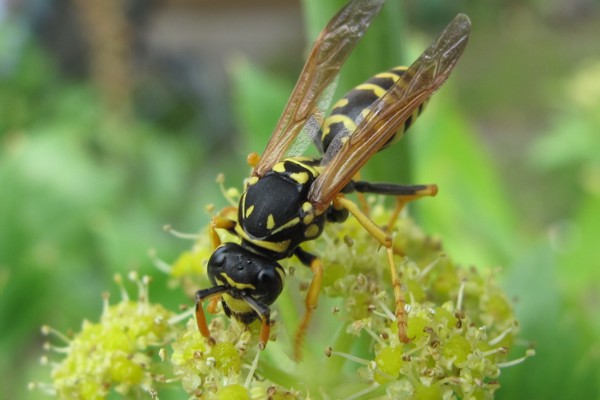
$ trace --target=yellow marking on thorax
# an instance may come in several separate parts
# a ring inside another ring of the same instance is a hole
[[[309,224],[313,221],[315,216],[314,212],[314,208],[312,204],[309,202],[304,202],[301,208],[302,210],[305,214],[302,221],[304,225],[308,225]]]
[[[385,94],[386,90],[375,84],[369,83],[364,83],[362,84],[357,86],[356,89],[361,90],[369,90],[375,93],[376,96],[379,97],[383,96]]]
[[[245,217],[248,218],[249,218],[249,217],[254,209],[254,205],[252,205],[246,209],[245,212]]]
[[[306,172],[300,172],[298,173],[294,173],[290,174],[290,177],[294,180],[300,184],[304,184],[308,182],[309,178],[309,174]]]
[[[294,218],[283,225],[280,226],[271,233],[274,234],[275,234],[289,228],[290,227],[292,227],[300,223],[300,218],[298,217],[296,217]]]
[[[271,230],[275,227],[275,223],[274,218],[272,214],[269,214],[267,218],[267,226],[266,224],[267,229]]]
[[[252,176],[245,180],[245,189],[249,188],[248,187],[253,185],[257,183],[259,179],[260,178],[256,176]]]
[[[259,247],[278,253],[285,253],[287,250],[292,240],[287,240],[279,242],[273,242],[251,238],[241,227],[238,223],[235,228],[235,232],[240,238],[249,242]]]
[[[304,233],[306,238],[312,238],[318,236],[318,235],[320,232],[319,226],[316,224],[310,224],[306,229]]]
[[[273,166],[272,170],[279,173],[282,173],[286,171],[285,168],[284,162],[283,161],[278,163]]]

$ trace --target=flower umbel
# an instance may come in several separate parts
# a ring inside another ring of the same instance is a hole
[[[511,366],[534,353],[529,350],[522,359],[506,361],[507,353],[514,345],[518,328],[510,303],[495,281],[493,272],[457,266],[443,251],[440,241],[424,234],[410,219],[402,217],[393,225],[395,261],[405,295],[409,343],[399,342],[394,312],[394,299],[386,254],[375,240],[352,218],[341,224],[329,223],[320,239],[305,243],[306,250],[323,257],[324,273],[319,304],[303,345],[303,360],[294,361],[294,335],[302,315],[305,294],[312,271],[293,258],[282,262],[288,273],[286,287],[273,307],[271,337],[265,351],[258,351],[259,321],[247,326],[228,318],[216,306],[217,314],[209,317],[209,330],[214,341],[205,339],[198,331],[194,318],[187,312],[178,315],[148,301],[147,279],[132,278],[139,286],[140,296],[131,301],[123,288],[120,303],[110,306],[106,298],[103,315],[98,323],[84,322],[81,331],[69,338],[62,336],[68,346],[54,349],[66,356],[52,368],[52,393],[64,399],[102,399],[114,392],[133,398],[158,398],[163,385],[169,382],[170,391],[178,387],[194,399],[310,399],[319,398],[492,399],[498,387],[501,368]],[[194,291],[207,286],[205,264],[212,251],[207,234],[198,234],[190,251],[186,251],[171,266],[161,263],[161,269],[192,298]],[[381,226],[387,223],[390,213],[381,203],[371,203],[370,217]],[[238,239],[228,234],[222,234],[223,241]]]
[[[499,385],[500,368],[515,340],[517,324],[506,296],[496,284],[493,273],[459,267],[444,253],[440,242],[426,235],[408,218],[399,219],[394,227],[396,262],[406,296],[409,344],[399,342],[393,307],[394,301],[386,258],[378,243],[353,218],[342,224],[329,224],[320,239],[305,244],[308,251],[322,256],[325,267],[320,303],[304,344],[303,361],[293,361],[293,337],[302,313],[303,297],[311,277],[309,269],[294,259],[287,260],[288,275],[286,288],[274,307],[275,324],[268,347],[257,356],[258,323],[246,327],[220,313],[212,318],[209,331],[217,343],[213,346],[199,335],[192,320],[174,343],[172,362],[188,393],[205,398],[216,398],[231,385],[243,385],[247,396],[268,397],[270,393],[285,393],[286,398],[357,398],[368,397],[425,399],[432,398],[492,398]],[[379,203],[371,209],[371,218],[383,225],[389,219],[389,212]],[[193,247],[198,255],[207,253],[204,245]],[[203,236],[197,243],[208,243]],[[184,257],[193,258],[191,252]]]
[[[68,343],[65,348],[53,348],[60,353],[66,353],[66,357],[52,368],[52,386],[50,390],[59,398],[70,399],[103,399],[112,391],[122,395],[139,393],[139,397],[147,397],[148,393],[155,394],[155,381],[162,368],[161,363],[157,356],[159,348],[169,342],[174,334],[174,327],[168,321],[174,314],[160,305],[150,303],[148,299],[148,277],[139,278],[134,272],[129,277],[140,287],[137,300],[131,300],[123,287],[120,275],[114,278],[121,287],[122,298],[119,303],[110,306],[108,296],[104,296],[104,308],[100,321],[96,323],[84,321],[81,330],[71,338],[60,335]],[[42,330],[46,333],[54,332],[46,327]]]

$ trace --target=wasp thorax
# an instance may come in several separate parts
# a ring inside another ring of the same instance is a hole
[[[270,305],[275,301],[283,289],[283,280],[285,273],[280,264],[274,260],[252,252],[235,243],[226,243],[215,250],[208,262],[207,274],[213,285],[223,285],[231,288],[228,292],[232,297],[241,298],[246,294],[263,304]]]

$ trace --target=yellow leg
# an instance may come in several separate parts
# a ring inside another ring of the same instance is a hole
[[[209,343],[214,344],[215,340],[211,337],[206,318],[202,305],[202,303],[205,299],[212,298],[215,296],[220,297],[220,295],[224,290],[220,287],[211,287],[211,288],[200,290],[196,292],[196,299],[195,312],[197,325],[198,329],[202,335],[209,340]]]
[[[197,325],[198,329],[202,335],[206,338],[211,338],[210,333],[204,312],[202,308],[201,300],[196,300],[195,312]]]
[[[212,218],[209,224],[209,236],[211,243],[212,249],[214,250],[221,245],[221,240],[218,234],[217,229],[233,229],[236,225],[236,221],[229,218],[226,215],[233,212],[237,212],[237,208],[233,206],[230,206],[225,208]]]
[[[211,314],[216,314],[217,312],[217,306],[221,299],[221,297],[222,296],[218,295],[210,299],[210,301],[207,307],[207,311]]]
[[[210,335],[204,311],[201,303],[207,298],[211,298],[207,311],[214,315],[218,302],[221,299],[220,292],[213,287],[208,289],[198,291],[196,294],[196,301],[195,312],[198,329],[204,337],[208,338],[210,342],[214,343],[214,339]],[[227,214],[238,211],[236,207],[232,206],[225,208],[212,218],[209,227],[209,235],[213,251],[221,245],[221,240],[217,231],[217,229],[232,229],[236,226],[236,221],[226,217]]]
[[[407,335],[407,316],[405,310],[405,297],[402,289],[401,282],[398,276],[394,260],[394,254],[393,249],[390,247],[386,249],[392,284],[395,302],[395,314],[398,331],[399,340],[404,343],[411,342]]]
[[[346,208],[368,232],[381,244],[387,248],[391,248],[392,244],[392,240],[389,234],[382,229],[370,219],[367,215],[363,213],[357,205],[353,202],[340,195],[334,200],[334,206]]]
[[[363,213],[357,205],[353,202],[340,195],[334,201],[348,210],[369,233],[382,245],[386,247],[388,261],[395,301],[395,314],[398,327],[398,336],[400,340],[405,343],[410,341],[406,334],[407,326],[407,318],[405,310],[405,302],[401,282],[398,276],[394,260],[394,255],[392,245],[392,239],[390,235],[371,220],[368,216]]]
[[[294,356],[297,361],[301,358],[301,350],[306,332],[315,309],[317,308],[319,296],[322,284],[323,272],[323,264],[319,258],[314,258],[310,263],[310,267],[313,273],[313,277],[307,292],[305,303],[305,314],[297,330],[295,338]]]
[[[270,321],[267,321],[263,319],[261,319],[261,329],[259,335],[259,348],[260,350],[264,350],[269,339],[270,335],[270,327],[271,329]]]
[[[438,189],[436,184],[430,184],[432,185],[427,185],[421,190],[417,191],[413,194],[407,195],[396,196],[396,206],[391,216],[387,225],[387,230],[390,231],[394,225],[399,215],[404,208],[407,203],[411,201],[419,199],[423,197],[430,196],[436,196]]]

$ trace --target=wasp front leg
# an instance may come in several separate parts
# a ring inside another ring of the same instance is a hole
[[[301,350],[305,335],[314,311],[317,307],[318,303],[318,298],[321,290],[323,274],[323,265],[321,260],[316,256],[298,247],[294,253],[302,263],[310,267],[313,273],[313,277],[310,284],[306,295],[305,306],[305,314],[296,332],[295,339],[294,356],[297,361],[301,358]]]
[[[231,206],[224,208],[216,215],[212,217],[209,226],[209,237],[211,242],[211,246],[213,251],[221,245],[221,240],[219,235],[216,229],[223,229],[233,233],[237,222],[226,215],[233,213],[234,215],[237,211],[237,207]]]
[[[270,315],[270,307],[256,300],[251,296],[244,296],[243,299],[253,310],[258,316],[261,322],[261,329],[259,335],[259,349],[264,350],[269,339],[270,335],[271,322]]]
[[[212,217],[209,226],[209,236],[211,243],[212,251],[216,250],[222,243],[219,235],[217,229],[222,229],[233,232],[237,223],[236,221],[227,217],[227,215],[233,213],[234,215],[237,211],[237,208],[233,206],[223,208],[217,215]],[[209,313],[214,314],[216,313],[218,304],[220,300],[220,296],[216,296],[212,298],[207,309]]]
[[[196,291],[196,298],[195,311],[197,326],[200,333],[212,343],[216,342],[211,336],[208,327],[205,314],[202,307],[202,303],[206,298],[219,299],[221,294],[227,290],[224,286],[215,286],[207,289]]]
[[[208,312],[212,314],[216,313],[217,306],[221,298],[220,294],[226,290],[222,287],[219,286],[197,291],[196,293],[196,301],[195,312],[198,329],[203,336],[213,341],[210,335],[202,303],[206,299],[210,298],[210,302],[207,308]],[[236,225],[236,221],[226,217],[228,214],[237,212],[237,207],[230,206],[225,208],[212,218],[209,224],[209,236],[211,243],[212,251],[216,250],[221,244],[221,240],[219,235],[217,229],[224,229],[229,231],[233,231]]]

